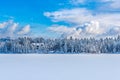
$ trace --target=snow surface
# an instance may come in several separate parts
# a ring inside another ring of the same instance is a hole
[[[89,55],[85,54],[73,55],[67,54],[69,55],[55,54],[35,54],[17,55],[13,55],[1,54],[0,57],[0,80],[120,80],[120,56],[119,54],[113,55],[115,54],[108,54],[110,55],[104,54],[94,54]]]

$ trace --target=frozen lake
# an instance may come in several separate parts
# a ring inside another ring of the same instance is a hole
[[[0,57],[0,80],[120,80],[120,55],[118,54],[115,55],[115,54],[94,54],[87,55],[87,54],[72,55],[65,54],[67,55],[57,54],[58,55],[52,54],[47,55],[43,54],[34,54],[22,55],[16,54],[18,55],[13,55],[1,54]]]

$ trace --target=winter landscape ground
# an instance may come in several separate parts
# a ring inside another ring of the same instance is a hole
[[[118,54],[108,54],[110,55],[104,54],[68,54],[70,55],[66,54],[13,54],[15,55],[7,54],[1,54],[0,57],[0,80],[120,80],[120,55]]]

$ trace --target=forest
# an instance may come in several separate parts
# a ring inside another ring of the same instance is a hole
[[[120,36],[116,36],[118,37],[110,38],[103,38],[97,39],[93,38],[73,39],[72,37],[69,39],[63,38],[65,39],[46,39],[42,37],[37,38],[27,37],[21,37],[13,39],[11,38],[1,38],[0,41],[0,53],[3,54],[1,53],[8,54],[30,54],[34,53],[41,54],[72,54],[89,53],[97,53],[95,54],[102,53],[119,53],[120,51]]]

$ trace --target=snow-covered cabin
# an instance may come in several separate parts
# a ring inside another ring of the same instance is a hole
[[[36,49],[40,49],[45,47],[45,44],[43,43],[32,43],[32,44]]]

